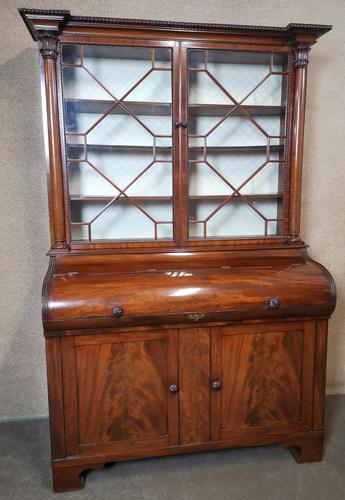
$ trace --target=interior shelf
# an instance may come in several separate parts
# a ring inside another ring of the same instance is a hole
[[[141,201],[165,201],[172,201],[172,196],[128,196],[129,197],[122,196],[117,199],[117,201],[128,201],[128,199],[138,202]],[[72,201],[104,201],[108,202],[117,197],[116,193],[114,196],[109,195],[105,196],[89,195],[82,196],[82,195],[71,194],[69,198]],[[245,197],[250,200],[265,200],[280,199],[284,197],[282,193],[249,194],[241,193]],[[230,193],[227,195],[194,195],[187,197],[192,201],[207,201],[218,200],[222,201],[229,197]],[[241,197],[237,194],[234,194],[235,197]]]
[[[191,116],[223,116],[230,112],[234,105],[232,104],[198,104],[190,103],[188,107],[190,117]],[[241,105],[242,109],[251,115],[262,115],[262,116],[266,115],[270,116],[275,115],[281,115],[285,113],[285,106],[263,105]],[[230,115],[233,116],[244,116],[239,107]]]
[[[117,145],[95,144],[87,144],[88,150],[94,152],[132,152],[145,153],[152,152],[154,146],[134,145]],[[268,151],[266,145],[252,146],[207,146],[207,152],[212,153],[242,152],[247,153],[260,153]],[[84,151],[84,144],[67,144],[68,148],[78,151]],[[284,145],[274,145],[269,147],[271,152],[282,152],[284,149]],[[187,148],[190,152],[201,153],[204,149],[203,147],[195,146]],[[171,153],[171,147],[156,147],[156,150],[162,153]]]
[[[117,102],[112,99],[107,100],[77,99],[65,98],[64,101],[67,105],[72,107],[74,111],[80,113],[100,114],[104,114]],[[122,102],[134,115],[148,115],[171,116],[171,103],[162,102],[131,101],[127,100]],[[122,105],[118,104],[109,114],[128,114]]]
[[[152,201],[170,201],[173,199],[172,196],[128,196],[129,197],[124,196],[120,196],[116,201],[125,201],[132,200],[136,202],[143,201],[149,202]],[[104,196],[103,195],[97,196],[98,195],[92,196],[84,195],[86,196],[71,194],[69,198],[72,201],[104,201],[108,202],[117,197],[117,194]]]
[[[241,195],[250,200],[264,200],[281,199],[284,195],[280,193],[276,193],[270,194],[271,193],[259,194],[249,194],[241,193]],[[189,196],[189,200],[194,201],[207,201],[218,200],[222,201],[226,199],[230,196],[230,192],[228,195],[202,195],[194,196],[196,195]],[[241,196],[237,194],[233,196],[241,198]]]
[[[245,145],[243,146],[207,146],[206,148],[207,152],[212,153],[225,153],[229,152],[230,153],[234,152],[253,153],[265,153],[267,150],[267,145]],[[284,152],[284,144],[281,145],[271,145],[269,149],[272,152]],[[204,148],[199,146],[192,147],[188,147],[189,151],[194,152],[200,152],[204,151]]]
[[[87,144],[88,150],[94,152],[119,152],[142,153],[151,153],[153,150],[153,146],[135,145],[117,145],[95,144]],[[72,149],[76,151],[84,151],[84,144],[67,144],[68,148]],[[160,147],[156,146],[156,150],[162,153],[171,153],[171,147]]]
[[[148,115],[171,116],[171,103],[163,102],[129,101],[127,100],[122,102],[130,111],[136,115]],[[75,112],[84,113],[104,114],[109,110],[111,106],[115,104],[115,100],[72,99],[73,98],[65,98],[64,101],[68,106],[72,106]],[[235,106],[231,104],[199,104],[189,104],[188,110],[190,116],[223,116]],[[242,109],[252,115],[268,115],[268,116],[285,114],[285,106],[259,105],[241,105]],[[127,114],[127,112],[119,103],[109,114]],[[244,114],[237,107],[231,116],[240,116]]]

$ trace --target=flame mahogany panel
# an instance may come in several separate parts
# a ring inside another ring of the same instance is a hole
[[[314,345],[314,322],[296,323],[287,324],[244,326],[217,328],[212,337],[212,379],[220,379],[223,390],[212,393],[212,407],[213,411],[212,432],[213,439],[225,438],[235,432],[255,432],[267,427],[272,431],[287,428],[303,429],[310,425],[310,414],[305,409],[305,400],[311,397],[306,391],[312,381],[313,364],[307,371],[308,359],[313,359]]]
[[[179,396],[179,441],[181,445],[209,441],[210,435],[210,424],[209,420],[210,408],[210,328],[187,328],[179,331],[179,383],[180,387]]]
[[[101,442],[110,442],[163,436],[168,434],[167,423],[167,357],[166,340],[158,339],[147,342],[138,340],[78,346],[76,350],[79,420],[79,438],[81,444],[89,444]]]
[[[275,425],[279,423],[299,422],[300,418],[301,380],[303,345],[303,334],[302,329],[290,332],[262,333],[243,335],[223,336],[222,343],[222,378],[225,382],[224,387],[224,397],[222,401],[222,414],[221,425],[222,429],[229,429]]]
[[[70,385],[68,380],[75,380],[73,397],[65,401],[68,411],[72,416],[72,427],[77,431],[69,437],[72,447],[80,453],[88,453],[105,447],[114,450],[123,449],[132,442],[150,444],[152,448],[177,444],[177,419],[178,397],[169,391],[169,386],[178,382],[176,330],[158,332],[135,332],[131,333],[90,336],[80,336],[65,340],[65,353],[75,358],[75,363],[64,363],[63,367],[68,376],[65,383]]]

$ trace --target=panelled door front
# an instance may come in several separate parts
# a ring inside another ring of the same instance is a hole
[[[181,113],[182,219],[182,233],[185,244],[193,246],[205,244],[218,244],[214,240],[263,238],[280,238],[284,233],[284,212],[288,157],[287,139],[291,115],[287,103],[288,92],[291,92],[291,57],[285,49],[279,48],[256,47],[255,51],[243,50],[229,44],[211,43],[181,42],[181,69],[183,77],[181,83]]]
[[[279,432],[304,431],[311,428],[312,408],[312,391],[314,339],[314,322],[293,322],[213,328],[211,338],[212,347],[211,362],[212,388],[211,399],[211,434],[213,440],[224,440],[239,436],[243,433],[262,436],[264,431],[268,434]]]
[[[176,330],[171,330],[148,332],[132,332],[79,336],[63,339],[63,365],[64,393],[66,413],[67,447],[68,455],[101,451],[127,451],[130,443],[135,442],[135,447],[141,449],[147,447],[151,449],[164,447],[177,443],[178,397],[177,390],[178,378]]]
[[[178,42],[152,40],[143,42],[130,38],[123,44],[118,40],[114,40],[112,45],[90,44],[62,44],[60,61],[61,71],[61,112],[64,124],[64,132],[61,138],[64,145],[65,173],[68,186],[68,200],[66,208],[68,214],[71,244],[83,248],[95,244],[110,242],[119,246],[129,242],[143,246],[174,246],[179,238],[179,219],[176,215],[179,197],[179,172],[178,135],[174,126],[179,117],[178,80]]]

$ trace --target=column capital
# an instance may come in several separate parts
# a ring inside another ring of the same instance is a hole
[[[43,59],[51,59],[56,60],[58,53],[57,47],[58,41],[58,37],[57,33],[40,33],[37,40],[38,44],[39,50]]]
[[[306,68],[308,64],[309,60],[308,58],[308,54],[310,50],[310,45],[303,43],[298,45],[294,48],[294,64],[295,68]]]

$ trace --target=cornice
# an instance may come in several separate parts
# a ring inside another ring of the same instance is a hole
[[[64,27],[68,22],[70,18],[70,12],[63,10],[48,10],[26,9],[18,9],[20,14],[30,33],[33,39],[37,42],[41,35],[54,34],[58,36]]]
[[[20,14],[28,28],[34,40],[38,39],[38,32],[43,30],[52,29],[59,32],[67,25],[106,25],[126,27],[136,26],[145,29],[184,31],[212,32],[213,31],[231,34],[244,33],[248,34],[252,33],[256,35],[260,33],[265,35],[282,36],[293,39],[296,35],[300,34],[311,35],[316,39],[333,28],[331,25],[297,23],[291,23],[284,27],[223,24],[207,23],[190,23],[174,21],[148,20],[81,16],[72,16],[68,10],[19,9]],[[54,26],[54,19],[56,22]]]

